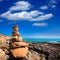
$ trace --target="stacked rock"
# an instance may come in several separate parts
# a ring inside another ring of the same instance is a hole
[[[27,48],[28,44],[29,43],[23,42],[22,37],[21,37],[19,32],[18,31],[18,26],[16,25],[17,26],[13,26],[12,38],[10,44],[11,42],[10,48],[11,46],[11,50],[10,50],[12,54],[15,58],[24,57],[25,57],[28,52],[28,46]]]
[[[14,39],[16,40],[13,39],[12,41],[16,41],[14,42],[18,41],[16,42],[22,41],[22,37],[21,37],[19,32],[18,31],[18,25],[14,26],[13,27],[12,38],[16,38]]]

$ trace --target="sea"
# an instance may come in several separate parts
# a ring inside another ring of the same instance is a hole
[[[28,42],[60,42],[60,38],[24,38],[22,39]]]

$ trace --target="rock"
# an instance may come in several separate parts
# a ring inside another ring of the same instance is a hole
[[[0,60],[7,60],[8,58],[8,57],[4,52],[4,50],[3,52],[1,48],[0,51]]]
[[[41,59],[40,54],[39,54],[36,52],[32,50],[30,50],[27,55],[27,57],[26,55],[27,60],[40,60]]]
[[[51,43],[51,42],[50,43],[46,43],[46,42],[43,43],[41,42],[41,43],[36,42],[36,43],[28,43],[28,53],[26,53],[26,55],[24,55],[25,52],[24,51],[26,51],[26,50],[20,48],[18,48],[18,50],[17,49],[14,49],[15,50],[15,52],[13,50],[11,50],[15,57],[19,57],[20,54],[21,58],[14,58],[11,54],[10,52],[10,45],[9,44],[10,43],[10,37],[8,38],[7,36],[4,36],[4,35],[0,34],[0,60],[8,60],[9,57],[9,60],[19,60],[22,59],[22,60],[60,60],[60,42],[57,43]],[[20,47],[20,45],[22,46],[26,44],[23,44],[22,43],[20,44],[20,42],[18,42],[16,43],[16,42],[14,42],[14,46],[17,48],[17,46],[15,44],[17,44]],[[22,57],[22,56],[25,56],[25,57]],[[22,50],[20,51],[20,50]],[[21,51],[23,51],[21,52]],[[21,53],[23,53],[21,54]],[[3,40],[3,41],[2,40]],[[18,55],[18,56],[17,55]]]
[[[19,48],[23,47],[28,46],[28,43],[22,42],[15,42],[11,43],[11,48],[18,48],[21,47]]]
[[[21,47],[23,48],[12,49],[10,50],[12,54],[15,58],[24,57],[25,57],[26,53],[27,55],[28,49],[27,47]]]
[[[19,60],[19,59],[26,60],[27,59],[27,60],[60,60],[60,43],[46,43],[46,42],[45,43],[29,43],[29,45],[28,45],[28,50],[29,50],[27,55],[25,56],[25,58],[20,58],[18,59]],[[14,58],[10,53],[8,53],[10,51],[7,48],[9,47],[4,45],[3,43],[1,43],[2,45],[1,47],[2,49],[0,49],[1,53],[0,53],[0,60],[8,60],[8,58],[10,58],[10,60],[15,60],[16,59],[17,60],[17,58]],[[15,54],[14,54],[15,55],[16,53],[19,53],[20,54],[20,52],[18,52],[16,49],[15,52],[14,52]],[[4,43],[6,44],[7,39],[6,41],[4,40],[5,41]],[[5,47],[4,49],[3,47]],[[21,51],[18,49],[19,51]],[[7,54],[5,54],[6,52]],[[9,43],[8,44],[9,45]],[[3,50],[5,50],[3,51]],[[24,53],[24,52],[22,51]],[[2,36],[2,35],[1,35]],[[5,37],[6,37],[6,36]],[[19,44],[19,43],[18,43]],[[6,49],[7,49],[7,50]],[[8,51],[7,50],[8,50]],[[25,51],[25,50],[24,50]],[[13,52],[13,51],[12,51]]]
[[[60,60],[60,43],[30,43],[29,46],[29,51],[31,54],[29,54],[27,58],[28,58],[28,60],[29,60],[29,56],[31,59],[32,57],[32,60],[38,60],[37,58],[37,57],[34,57],[36,58],[36,59],[35,59],[34,59],[35,58],[31,56],[31,55],[35,56],[39,56],[38,57],[39,58],[41,59],[39,60],[59,60]],[[31,53],[31,49],[33,52]],[[36,52],[38,54],[33,53]]]
[[[10,51],[14,58],[18,58],[25,57],[27,55],[28,51],[28,47],[27,46],[28,44],[22,40],[22,39],[19,32],[18,31],[18,26],[13,26],[12,38],[10,42],[11,44],[10,43],[10,48],[11,50]]]
[[[22,38],[19,32],[18,31],[18,25],[11,27],[13,28],[12,37],[13,38],[15,38],[11,40],[13,41],[12,42],[15,40],[15,42],[16,42],[20,41],[18,42],[22,41]]]
[[[10,37],[9,36],[5,36],[1,34],[0,35],[0,49],[1,47],[5,47],[5,48],[9,46],[10,41]]]

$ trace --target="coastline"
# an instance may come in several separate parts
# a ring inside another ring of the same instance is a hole
[[[60,42],[60,38],[23,38],[23,40],[25,40],[29,42],[48,42],[53,43],[51,42],[55,43],[59,43]]]
[[[56,42],[50,41],[52,42],[27,42],[28,44],[28,48],[29,50],[27,55],[26,55],[24,59],[22,57],[23,60],[25,59],[30,60],[60,60],[60,42]],[[18,60],[14,58],[11,54],[9,50],[10,50],[10,45],[9,47],[10,42],[10,38],[6,39],[8,37],[4,36],[1,35],[0,39],[1,38],[3,37],[3,43],[0,42],[1,44],[0,48],[5,54],[1,57],[0,55],[0,59],[1,59],[5,60],[6,57],[6,60],[13,60],[15,60],[13,59]],[[21,58],[17,59],[19,60]],[[26,39],[25,40],[26,42]],[[31,40],[30,39],[30,41],[31,41]],[[2,55],[2,54],[1,53],[1,55]],[[3,58],[4,56],[4,59]]]

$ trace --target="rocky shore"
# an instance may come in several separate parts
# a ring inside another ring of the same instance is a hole
[[[10,47],[9,44],[10,44],[10,37],[6,36],[0,34],[0,60],[60,60],[60,43],[47,43],[48,42],[40,43],[40,42],[36,42],[36,43],[29,43],[28,48],[29,48],[29,51],[28,54],[24,58],[18,58],[17,59],[13,57],[10,52]],[[2,38],[2,37],[4,37]],[[4,38],[4,39],[3,39]],[[3,42],[2,42],[3,41]]]
[[[31,60],[35,59],[33,60],[60,60],[60,43],[48,43],[44,42],[46,43],[31,43],[29,46],[29,51],[32,53],[30,54],[34,56],[30,57],[32,56],[29,57],[34,59],[31,59]]]

